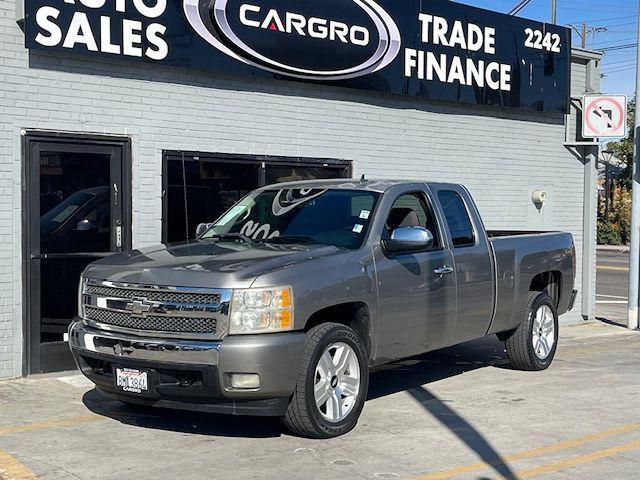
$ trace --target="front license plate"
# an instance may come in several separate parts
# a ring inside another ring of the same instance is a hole
[[[142,394],[148,392],[148,372],[136,369],[126,368],[116,368],[116,386],[126,392],[131,393]]]

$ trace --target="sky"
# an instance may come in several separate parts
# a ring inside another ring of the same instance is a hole
[[[582,22],[586,22],[588,27],[603,27],[607,30],[588,35],[587,48],[594,49],[605,49],[605,53],[601,67],[603,76],[601,86],[602,92],[612,94],[626,94],[631,97],[635,94],[635,74],[636,56],[638,0],[557,0],[558,25],[573,25],[580,31]],[[526,18],[549,22],[551,18],[551,0],[533,0],[517,15]],[[458,2],[505,13],[509,11],[517,4],[519,0],[457,0]],[[579,46],[581,41],[579,35],[574,31],[572,44]],[[635,47],[618,49],[606,52],[607,48],[628,45],[633,43]]]

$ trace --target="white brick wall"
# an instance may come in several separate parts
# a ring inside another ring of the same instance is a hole
[[[524,229],[541,227],[572,232],[580,255],[582,238],[583,165],[562,146],[564,139],[563,116],[459,105],[320,86],[237,78],[148,65],[103,62],[60,54],[29,52],[23,48],[24,36],[15,22],[14,0],[1,0],[0,11],[0,233],[0,378],[22,375],[22,367],[21,168],[20,130],[28,128],[130,135],[133,147],[133,241],[135,247],[159,242],[161,229],[161,153],[163,149],[215,152],[339,158],[353,160],[355,175],[455,181],[466,184],[476,199],[488,228]],[[541,218],[530,212],[530,193],[537,188],[550,192],[550,201]],[[567,322],[580,321],[579,309],[562,318]]]

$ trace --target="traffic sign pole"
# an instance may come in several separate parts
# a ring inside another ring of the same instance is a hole
[[[634,129],[635,135],[635,144],[632,177],[632,208],[630,262],[629,277],[628,314],[628,328],[633,329],[638,329],[638,323],[639,297],[640,291],[640,117],[638,110],[640,98],[640,22],[638,26],[638,37],[636,61],[636,88],[635,121]],[[638,17],[639,23],[640,21],[640,1],[639,0]]]

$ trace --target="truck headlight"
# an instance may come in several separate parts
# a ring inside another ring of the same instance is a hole
[[[293,298],[291,286],[282,287],[240,289],[234,290],[231,303],[229,334],[246,334],[275,332],[291,330],[293,326]]]

